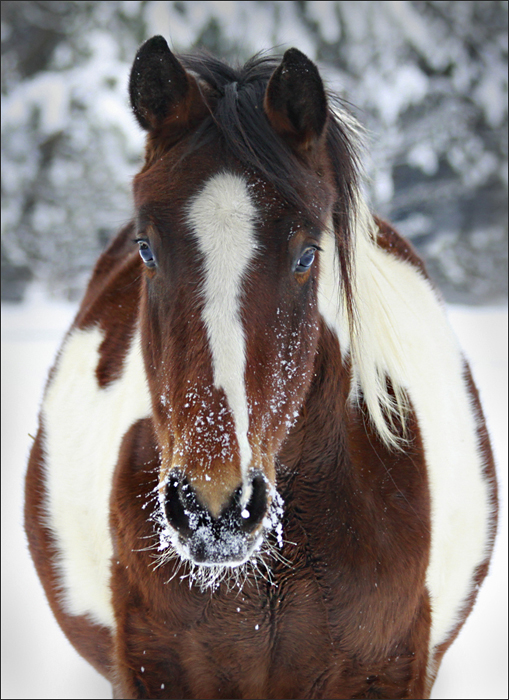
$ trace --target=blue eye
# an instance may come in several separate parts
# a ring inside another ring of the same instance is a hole
[[[304,252],[298,261],[295,270],[297,272],[306,272],[311,266],[313,264],[317,248],[315,247],[308,247]]]
[[[147,266],[147,267],[152,268],[156,266],[155,258],[148,242],[145,240],[138,239],[137,242],[139,246],[139,252],[142,259]]]

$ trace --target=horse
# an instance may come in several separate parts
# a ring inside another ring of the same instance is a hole
[[[447,322],[444,306],[414,248],[389,225],[371,213],[362,187],[362,131],[339,98],[326,90],[316,65],[295,47],[276,58],[261,54],[237,69],[206,54],[176,56],[158,35],[140,46],[130,75],[129,92],[134,115],[147,136],[144,163],[133,182],[134,216],[99,257],[83,300],[49,375],[26,477],[25,526],[32,558],[56,620],[77,651],[111,682],[115,698],[428,698],[442,658],[467,618],[488,568],[496,529],[497,501],[495,467],[479,398],[468,365]]]

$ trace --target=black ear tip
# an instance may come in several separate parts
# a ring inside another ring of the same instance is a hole
[[[135,115],[142,128],[149,130],[162,122],[167,115],[172,105],[177,103],[185,94],[188,87],[188,83],[185,71],[170,50],[164,37],[156,35],[145,42],[138,50],[131,71],[129,83],[129,91],[131,103]]]
[[[156,35],[148,39],[146,43],[150,43],[154,46],[168,47],[167,43],[165,39],[162,35]]]
[[[142,45],[138,51],[137,57],[144,56],[148,54],[166,54],[171,53],[167,43],[163,36],[157,35],[152,37],[142,44]]]
[[[265,111],[276,132],[291,139],[293,145],[300,149],[308,150],[322,134],[327,120],[327,100],[322,80],[317,67],[306,55],[296,48],[290,48],[285,52],[281,62],[269,80],[264,101]]]
[[[299,50],[295,48],[290,48],[284,53],[282,61],[283,64],[294,67],[303,66],[314,66],[313,62],[303,53]]]

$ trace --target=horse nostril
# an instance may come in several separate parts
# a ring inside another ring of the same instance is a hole
[[[257,473],[252,478],[249,499],[245,505],[242,504],[242,486],[236,489],[229,501],[217,517],[212,516],[208,509],[202,505],[199,495],[182,472],[174,471],[167,482],[165,507],[168,524],[179,534],[179,544],[186,546],[186,555],[196,562],[215,563],[238,561],[244,560],[249,550],[250,535],[256,532],[267,511],[268,499],[267,487],[263,475]]]
[[[240,527],[243,532],[248,533],[253,531],[259,524],[265,515],[267,508],[267,490],[265,480],[260,474],[256,474],[252,480],[252,489],[249,501],[242,509],[240,515]]]
[[[182,536],[189,537],[196,528],[198,523],[196,522],[198,510],[196,496],[191,486],[185,477],[177,473],[170,477],[167,487],[165,507],[168,521]]]

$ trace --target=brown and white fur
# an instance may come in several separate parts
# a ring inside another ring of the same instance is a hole
[[[468,616],[488,567],[495,532],[497,505],[494,464],[478,396],[467,365],[446,320],[444,309],[415,251],[390,226],[369,214],[358,180],[356,123],[326,94],[315,65],[294,48],[280,60],[255,59],[237,71],[208,57],[175,57],[160,36],[142,45],[132,68],[130,94],[135,116],[148,134],[145,164],[134,181],[135,216],[99,259],[79,311],[49,377],[27,474],[25,521],[32,556],[56,619],[76,649],[110,680],[117,698],[428,698],[442,656]]]

